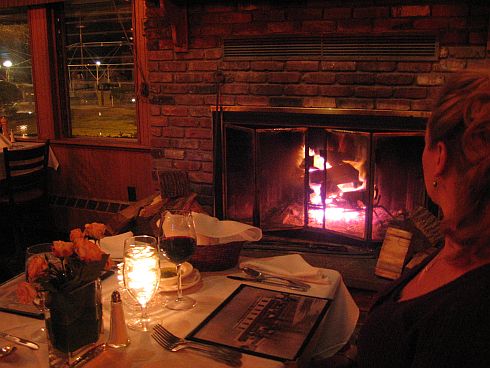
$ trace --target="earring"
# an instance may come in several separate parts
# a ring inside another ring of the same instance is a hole
[[[435,188],[437,188],[438,184],[437,180],[434,179],[432,183],[432,186]]]

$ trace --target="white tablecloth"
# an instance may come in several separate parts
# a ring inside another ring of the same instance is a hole
[[[108,349],[84,367],[119,367],[123,368],[134,367],[142,368],[163,367],[225,367],[225,365],[191,352],[183,351],[176,353],[167,352],[152,339],[150,334],[129,330],[131,343],[127,348],[118,350]],[[173,311],[163,308],[152,307],[150,312],[153,317],[178,336],[184,337],[196,327],[228,296],[239,286],[240,282],[226,278],[228,274],[239,274],[238,269],[225,272],[202,273],[202,281],[184,292],[197,300],[197,307],[188,311]],[[324,318],[321,335],[315,348],[315,354],[321,354],[326,357],[335,353],[350,339],[360,312],[337,271],[328,270],[328,276],[333,282],[329,285],[313,285],[306,294],[321,297],[332,298],[333,302]],[[48,367],[47,344],[41,342],[39,351],[33,351],[19,345],[17,351],[6,359],[0,361],[0,367],[8,367],[41,368]],[[0,312],[0,330],[26,338],[35,337],[39,329],[45,325],[43,321],[11,314]],[[104,314],[105,336],[108,337],[110,312],[110,294],[118,287],[115,275],[102,282]],[[244,368],[261,367],[267,368],[284,367],[283,363],[255,356],[244,354],[242,360]],[[267,285],[258,285],[265,288]],[[7,342],[1,341],[0,345]]]
[[[26,149],[44,145],[44,143],[32,142],[15,142],[10,149],[20,150],[21,149]],[[50,147],[49,149],[49,153],[48,166],[56,170],[58,169],[59,163],[54,153]],[[0,180],[4,180],[6,177],[4,160],[3,155],[3,150],[0,150]]]

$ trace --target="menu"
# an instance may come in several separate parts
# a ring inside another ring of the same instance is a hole
[[[242,284],[239,288],[218,307],[212,314],[186,337],[190,340],[224,346],[250,354],[281,361],[294,361],[299,357],[314,334],[328,309],[330,305],[330,300],[322,298],[296,294],[287,292],[260,288]]]
[[[44,318],[42,311],[34,306],[33,304],[23,304],[18,301],[16,290],[17,286],[20,282],[25,281],[24,273],[23,273],[7,281],[0,286],[0,311],[4,312],[17,314],[29,317],[40,319]]]

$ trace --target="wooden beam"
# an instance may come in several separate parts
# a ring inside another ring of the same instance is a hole
[[[149,111],[150,107],[146,92],[148,88],[148,75],[147,54],[146,39],[144,35],[144,23],[146,10],[145,1],[133,1],[134,37],[135,37],[134,48],[135,55],[134,56],[135,63],[134,68],[134,79],[137,97],[137,109],[138,139],[140,144],[147,146],[151,145],[151,137],[149,119]]]
[[[186,52],[188,49],[188,28],[187,5],[187,1],[164,0],[160,0],[160,5],[163,9],[164,24],[170,26],[175,52]]]
[[[38,123],[38,138],[43,140],[48,139],[52,139],[56,137],[54,129],[53,94],[53,90],[51,82],[52,74],[50,53],[49,44],[48,23],[46,9],[42,8],[33,8],[28,13],[31,28],[30,33],[32,61],[32,72],[34,83],[34,91],[36,98],[36,108]]]

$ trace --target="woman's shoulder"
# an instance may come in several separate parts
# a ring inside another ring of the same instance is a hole
[[[490,317],[488,311],[490,308],[490,263],[472,270],[464,274],[458,278],[436,290],[429,297],[427,301],[431,303],[434,310],[444,310],[444,313],[454,314],[453,318],[468,312],[468,316],[475,316],[484,317],[487,321]]]
[[[482,289],[484,288],[488,290],[487,288],[490,284],[490,263],[486,263],[465,273],[455,280],[454,279],[454,284],[456,285],[460,284],[470,288]]]

